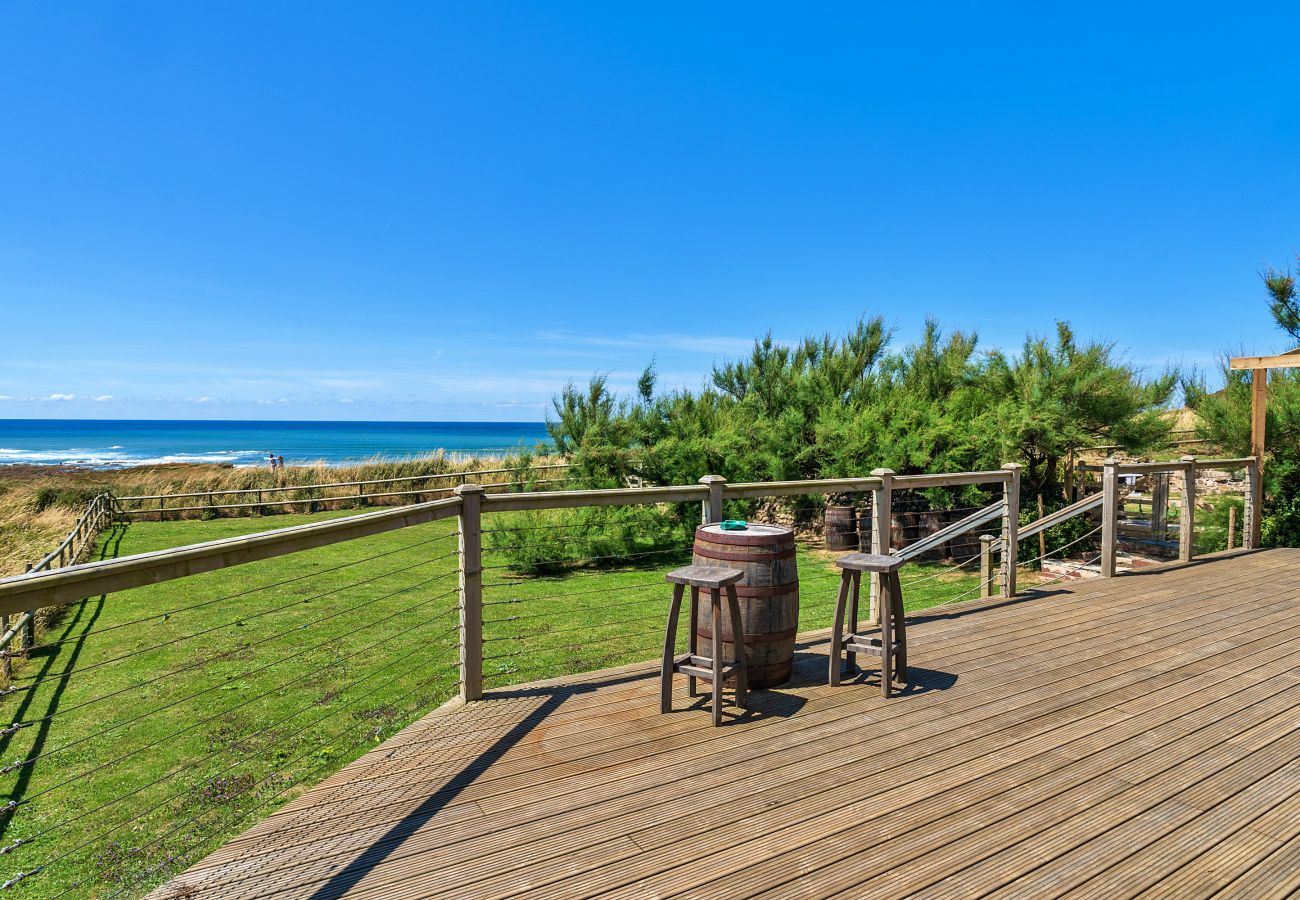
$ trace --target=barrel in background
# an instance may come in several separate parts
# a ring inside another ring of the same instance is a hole
[[[826,550],[857,551],[860,546],[857,509],[852,506],[829,505],[825,508],[824,519],[824,533]]]

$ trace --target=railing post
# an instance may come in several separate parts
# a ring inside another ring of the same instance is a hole
[[[1013,597],[1017,591],[1018,547],[1018,532],[1020,508],[1021,464],[1004,464],[1003,469],[1010,471],[1010,477],[1004,484],[1004,507],[1002,529],[1002,597]]]
[[[460,558],[459,564],[460,600],[460,659],[461,697],[466,702],[481,699],[483,678],[481,516],[482,486],[477,484],[461,484],[454,490],[462,502],[458,519]]]
[[[1237,511],[1235,505],[1231,505],[1229,509],[1228,527],[1227,532],[1226,550],[1230,550],[1234,549],[1234,545],[1237,522]]]
[[[1252,508],[1253,512],[1248,549],[1257,549],[1261,543],[1261,531],[1263,508],[1263,486],[1262,477],[1266,461],[1268,369],[1254,369],[1252,374],[1251,448],[1250,455],[1254,458],[1252,490]]]
[[[1101,555],[1100,566],[1101,576],[1109,578],[1115,576],[1117,536],[1119,512],[1118,506],[1119,498],[1118,462],[1113,458],[1107,458],[1103,464],[1102,487],[1103,498],[1102,511]]]
[[[3,648],[4,655],[2,661],[0,661],[0,672],[2,672],[6,686],[12,684],[13,677],[12,658],[7,647]],[[7,634],[9,629],[9,615],[0,615],[0,629]]]
[[[726,482],[725,477],[716,475],[707,475],[699,478],[699,483],[707,486],[709,490],[709,497],[702,502],[702,523],[707,524],[721,522],[723,518],[723,488]]]
[[[20,650],[27,651],[33,647],[34,643],[34,627],[35,609],[26,611],[27,616],[20,633]],[[25,572],[32,572],[32,564],[26,564]]]
[[[1194,556],[1194,532],[1197,470],[1196,456],[1182,456],[1183,470],[1183,501],[1180,512],[1179,556],[1180,562],[1191,562]]]
[[[993,535],[980,535],[980,596],[986,598],[992,596],[993,570],[993,558],[992,547],[994,540]]]
[[[871,471],[871,476],[880,479],[882,485],[872,491],[872,524],[871,553],[879,555],[889,555],[890,551],[892,520],[892,482],[895,471],[887,468],[878,468]],[[879,603],[881,575],[874,573],[870,577],[869,604],[869,623],[879,624]]]
[[[1153,538],[1157,540],[1166,540],[1168,533],[1168,502],[1169,476],[1167,472],[1154,473],[1150,476],[1152,485],[1151,526]]]
[[[1247,549],[1257,549],[1260,543],[1261,530],[1262,494],[1261,463],[1259,458],[1255,458],[1247,467],[1247,477],[1248,481],[1245,501],[1243,531],[1243,547]]]

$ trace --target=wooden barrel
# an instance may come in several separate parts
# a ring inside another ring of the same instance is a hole
[[[859,537],[857,523],[857,510],[850,506],[826,506],[824,520],[825,545],[827,550],[859,550]]]
[[[743,570],[746,576],[736,585],[745,635],[749,685],[756,688],[777,686],[789,680],[798,625],[799,587],[793,530],[778,526],[751,524],[745,530],[725,531],[715,524],[697,528],[693,560],[694,564],[732,567]],[[712,639],[709,605],[702,595],[695,627],[700,652],[708,654]],[[731,627],[724,605],[723,624],[724,659],[733,658]]]

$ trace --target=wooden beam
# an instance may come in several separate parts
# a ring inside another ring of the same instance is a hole
[[[1264,368],[1293,368],[1300,367],[1300,347],[1282,354],[1270,356],[1239,357],[1230,359],[1230,369],[1237,370],[1252,370]]]

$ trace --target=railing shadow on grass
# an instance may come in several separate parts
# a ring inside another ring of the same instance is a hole
[[[76,612],[55,640],[45,647],[35,646],[28,653],[29,662],[40,657],[41,665],[37,672],[25,678],[31,685],[14,711],[12,721],[20,722],[29,720],[28,713],[41,696],[47,697],[43,711],[37,711],[34,716],[39,722],[25,759],[38,759],[48,740],[50,729],[81,652],[105,606],[107,594],[85,600],[78,604]],[[31,782],[35,769],[34,765],[19,766],[16,783],[7,793],[8,800],[21,804]],[[98,556],[100,560],[117,557],[126,526],[112,526],[110,534],[105,535]],[[62,673],[51,680],[53,687],[47,692],[36,687],[46,688],[45,678],[57,660],[62,662]],[[0,757],[4,756],[15,737],[24,733],[24,729],[0,739]],[[0,838],[5,834],[16,817],[16,812],[0,820]]]

